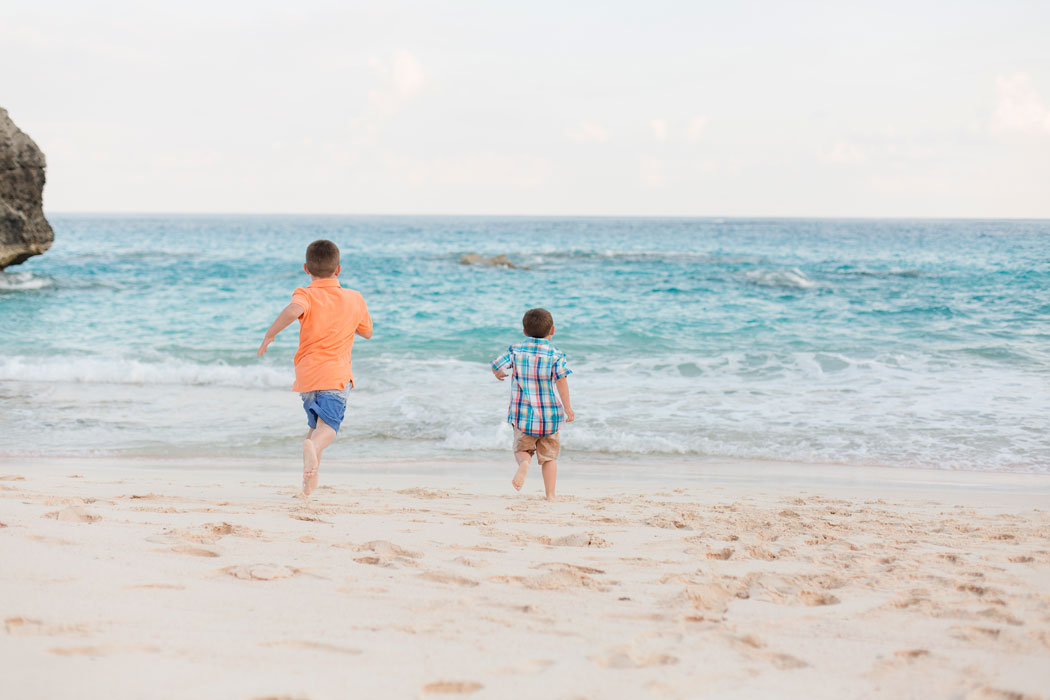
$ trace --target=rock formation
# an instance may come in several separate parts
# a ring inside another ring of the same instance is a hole
[[[505,255],[500,255],[487,258],[475,253],[469,253],[462,256],[460,260],[460,264],[469,265],[502,266],[514,269],[517,268]]]
[[[45,181],[45,158],[37,145],[12,122],[5,109],[0,108],[0,269],[23,262],[32,256],[41,254],[51,246],[53,239],[53,231],[43,215],[42,204],[42,194]]]

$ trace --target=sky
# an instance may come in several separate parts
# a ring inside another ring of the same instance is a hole
[[[385,2],[197,2],[4,0],[0,5],[0,104],[45,152],[48,163],[45,209],[49,212],[123,212],[875,217],[1050,217],[1050,2],[896,2],[669,2],[665,1]]]

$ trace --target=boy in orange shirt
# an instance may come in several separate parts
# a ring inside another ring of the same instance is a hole
[[[295,379],[292,390],[300,392],[310,431],[303,443],[303,494],[307,496],[317,487],[319,466],[322,453],[334,440],[344,417],[349,391],[353,384],[351,353],[356,333],[367,340],[372,337],[373,324],[362,295],[356,290],[342,288],[337,277],[341,270],[339,249],[332,241],[316,240],[307,247],[304,269],[312,278],[309,287],[294,289],[291,303],[279,314],[268,330],[256,355],[263,355],[278,333],[296,320],[300,321],[299,348],[294,357]]]

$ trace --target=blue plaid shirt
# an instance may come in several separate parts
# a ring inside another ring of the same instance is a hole
[[[492,370],[512,369],[511,397],[507,421],[525,433],[536,436],[550,435],[557,432],[563,419],[564,412],[556,391],[555,382],[571,374],[566,365],[566,356],[545,338],[529,338],[510,347],[507,352],[492,362]]]

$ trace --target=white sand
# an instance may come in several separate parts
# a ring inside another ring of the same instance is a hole
[[[535,471],[521,495],[510,489],[513,464],[472,465],[468,477],[454,476],[455,464],[433,465],[437,475],[421,478],[399,472],[429,464],[323,467],[320,488],[309,506],[292,497],[300,481],[294,467],[282,473],[115,460],[5,460],[0,468],[0,694],[5,698],[231,698],[464,697],[635,698],[639,697],[1050,698],[1050,477],[783,465],[705,465],[675,486],[631,474],[620,480],[576,477],[563,466],[560,503],[546,504]],[[643,473],[671,472],[657,464]]]

